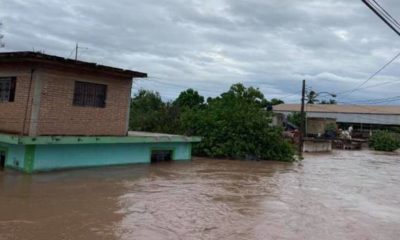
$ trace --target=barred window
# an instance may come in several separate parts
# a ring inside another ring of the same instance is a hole
[[[0,77],[0,102],[14,102],[15,97],[16,81],[16,77]]]
[[[84,106],[91,107],[104,108],[106,104],[106,97],[107,85],[92,83],[76,81],[75,84],[74,96],[73,101],[73,105],[78,106]]]

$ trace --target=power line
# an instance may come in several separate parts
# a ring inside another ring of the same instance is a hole
[[[337,95],[348,95],[356,91],[360,90],[362,86],[363,86],[371,80],[386,68],[398,58],[400,57],[400,52],[394,56],[391,60],[384,65],[378,70],[375,72],[368,78],[363,82],[360,84],[355,88],[341,92],[335,94]]]
[[[391,23],[400,28],[400,24],[396,19],[392,17],[390,13],[383,8],[376,0],[372,0],[378,7],[385,16],[386,14],[386,16],[391,22]]]
[[[194,88],[195,87],[185,85],[181,85],[172,83],[167,83],[159,80],[163,78],[153,77],[149,77],[146,79],[150,79],[155,82],[160,84],[165,85],[171,86],[182,89]],[[196,87],[196,91],[197,90],[214,94],[218,92],[215,91],[210,91],[209,89],[205,89],[199,88]],[[143,80],[142,78],[141,80]]]
[[[297,96],[297,94],[300,98],[301,92],[297,92],[299,93],[294,93],[287,95],[282,96],[284,97],[279,97],[280,99],[284,99],[289,98],[293,96]]]
[[[181,88],[185,89],[192,88],[196,90],[213,94],[220,94],[224,92],[222,92],[212,91],[212,90],[201,88],[184,85],[181,85],[179,84],[161,81],[159,81],[164,79],[160,77],[149,76],[148,78],[144,79],[139,79],[135,81],[145,81],[148,79],[150,79],[155,82],[164,85],[166,85],[178,88],[180,89]],[[282,97],[278,97],[279,99],[283,99],[286,98],[300,94],[301,93],[295,92],[297,93],[291,93]],[[242,84],[250,83],[252,82],[245,82]],[[264,83],[267,84],[269,83]],[[262,84],[261,82],[260,84]]]
[[[396,28],[396,24],[393,25],[393,21],[390,17],[386,16],[384,15],[386,14],[382,13],[382,9],[381,11],[380,8],[383,9],[382,7],[378,7],[377,9],[376,5],[372,4],[371,3],[369,0],[362,0],[367,6],[368,7],[383,21],[394,31],[400,36],[400,32],[399,29]]]
[[[67,59],[71,58],[75,50],[75,46],[71,51],[67,58],[69,58]]]
[[[378,86],[393,84],[399,84],[400,82],[399,80],[396,80],[392,81],[387,81],[385,82],[372,85],[371,85],[364,87],[358,88],[361,89],[366,89]]]
[[[395,27],[400,28],[400,26],[399,22],[388,13],[376,0],[371,0],[376,4],[372,4],[369,0],[362,0],[373,12],[399,35],[400,35],[399,29],[395,29],[397,28]],[[384,65],[377,71],[364,81],[355,88],[341,92],[340,92],[335,95],[348,95],[352,93],[361,89],[366,84],[381,72],[398,58],[400,57],[400,52],[394,56],[391,60]]]

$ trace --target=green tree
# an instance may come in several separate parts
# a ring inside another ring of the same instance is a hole
[[[330,99],[327,101],[328,100],[323,100],[319,103],[321,104],[326,105],[333,105],[337,104],[337,101],[334,99]]]
[[[179,107],[182,108],[190,108],[201,107],[204,103],[204,97],[202,96],[196,91],[190,88],[185,91],[181,92],[177,99],[174,101],[173,102],[174,105]]]
[[[292,160],[293,156],[293,150],[290,144],[284,140],[281,133],[281,129],[270,127],[271,117],[270,113],[264,109],[268,102],[259,90],[251,87],[247,88],[240,84],[235,84],[226,92],[215,98],[209,98],[206,107],[201,109],[188,111],[182,115],[182,125],[187,134],[203,136],[202,142],[197,145],[194,150],[198,154],[214,157],[242,158],[279,160]]]
[[[289,161],[293,159],[293,150],[290,144],[282,138],[282,129],[270,127],[271,113],[265,110],[270,103],[258,89],[251,87],[247,88],[241,84],[234,84],[228,91],[215,98],[208,98],[204,104],[204,98],[191,88],[182,92],[175,101],[164,103],[157,92],[141,90],[132,98],[130,126],[130,130],[160,132],[203,136],[202,142],[194,146],[194,152],[201,155],[217,157],[282,160]],[[278,103],[277,99],[270,101]]]
[[[314,91],[312,90],[306,93],[306,100],[307,104],[314,104],[319,102],[318,98],[317,100],[318,94]]]
[[[283,104],[284,104],[284,101],[280,99],[274,98],[273,97],[270,101],[270,104],[274,106],[276,105]]]
[[[130,130],[143,131],[151,131],[156,132],[161,131],[165,122],[165,113],[166,107],[161,98],[158,92],[154,92],[141,89],[131,100],[130,126]]]
[[[287,118],[288,122],[289,122],[299,127],[301,124],[301,114],[298,112],[294,113],[289,114]]]

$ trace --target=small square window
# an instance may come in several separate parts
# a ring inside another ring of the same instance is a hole
[[[15,97],[16,81],[16,77],[0,77],[0,102],[14,102]]]
[[[75,84],[74,97],[73,101],[73,105],[78,106],[84,106],[91,107],[104,108],[106,103],[106,99],[107,85],[92,83],[76,81]]]

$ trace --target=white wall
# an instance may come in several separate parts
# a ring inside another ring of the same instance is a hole
[[[394,125],[400,125],[400,115],[390,115],[368,114],[359,114],[337,113],[323,113],[311,112],[307,112],[307,117],[330,118],[334,118],[338,121],[336,122],[354,123],[371,124]],[[286,115],[288,115],[292,112],[275,111],[275,112],[280,113],[282,113]]]

